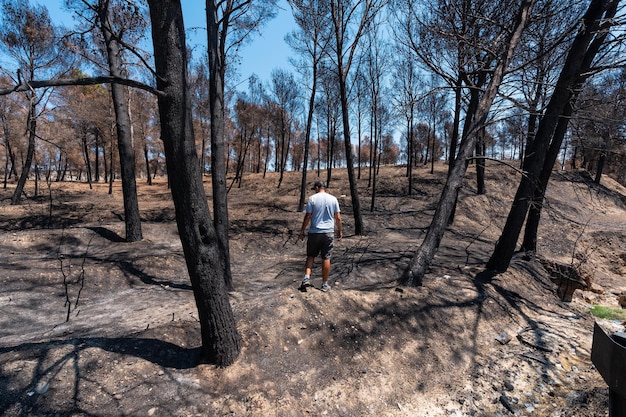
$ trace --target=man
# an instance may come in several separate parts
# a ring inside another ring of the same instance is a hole
[[[307,242],[307,255],[304,278],[302,282],[302,289],[310,285],[310,277],[314,262],[315,257],[320,255],[322,259],[322,285],[321,290],[325,292],[330,289],[328,282],[330,271],[331,262],[330,261],[334,244],[335,227],[337,231],[336,235],[338,239],[342,239],[342,227],[339,204],[336,198],[325,191],[325,183],[317,180],[312,188],[316,193],[310,197],[307,203],[301,231],[299,237],[303,241],[306,229],[310,222],[309,232]]]

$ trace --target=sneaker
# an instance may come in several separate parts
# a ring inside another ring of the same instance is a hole
[[[330,286],[327,282],[324,282],[321,287],[321,291],[325,292],[329,291],[331,287]]]
[[[310,282],[310,278],[306,277],[302,280],[301,287],[307,287],[311,286]]]

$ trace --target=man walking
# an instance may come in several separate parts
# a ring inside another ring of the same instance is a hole
[[[310,197],[307,203],[301,231],[299,237],[302,240],[305,236],[305,231],[310,222],[309,232],[307,242],[307,254],[304,278],[301,287],[311,286],[310,281],[310,277],[314,262],[315,257],[320,255],[322,262],[322,285],[321,290],[325,292],[330,289],[328,282],[331,264],[330,260],[334,244],[335,229],[336,227],[336,238],[342,239],[342,226],[338,199],[325,191],[325,183],[317,180],[312,188],[316,193]]]

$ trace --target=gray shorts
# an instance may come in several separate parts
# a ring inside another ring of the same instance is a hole
[[[330,259],[334,245],[334,232],[329,233],[309,233],[307,241],[307,257],[315,257],[321,255],[321,259]]]

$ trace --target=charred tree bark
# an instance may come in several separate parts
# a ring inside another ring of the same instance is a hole
[[[132,144],[131,120],[129,108],[125,96],[125,86],[114,82],[111,87],[112,100],[116,118],[116,126],[121,175],[124,206],[124,214],[126,241],[133,242],[142,240],[142,233],[137,194],[135,166],[135,156]],[[109,17],[109,9],[108,2],[101,2],[98,9],[98,17],[106,46],[110,75],[117,78],[122,78],[123,74],[121,57],[119,47],[114,35],[111,30],[111,23]]]
[[[466,83],[472,86],[470,90],[470,98],[466,112],[466,115],[463,128],[462,138],[467,138],[470,131],[474,126],[481,98],[481,89],[487,79],[487,73],[482,71],[476,83],[472,83],[467,75],[465,75]],[[448,226],[453,224],[456,211],[456,200],[455,202],[448,219]],[[459,82],[459,90],[457,100],[460,100],[462,82],[460,77]],[[480,175],[477,167],[477,187],[479,187]],[[451,162],[449,166],[448,174],[452,172],[453,163]],[[456,148],[456,140],[453,135],[453,140]],[[454,153],[451,149],[451,158],[453,158]],[[458,102],[459,107],[458,111],[460,112],[460,101]],[[475,142],[478,138],[474,138]],[[476,148],[480,145],[476,144]]]
[[[144,143],[144,147],[143,152],[145,166],[147,178],[147,183],[148,185],[152,185],[152,176],[150,166],[148,147],[146,143]]]
[[[343,76],[340,76],[339,86],[340,88],[340,95],[342,110],[342,114],[347,170],[350,187],[354,221],[355,235],[364,235],[364,227],[361,210],[357,184],[354,172],[354,161],[353,152],[350,135],[350,131],[347,92],[346,81]]]
[[[89,146],[87,140],[88,131],[84,131],[82,139],[83,151],[84,159],[86,167],[86,178],[90,189],[93,189],[92,182],[92,177],[91,162],[89,154]]]
[[[227,197],[226,170],[226,156],[224,138],[224,109],[225,47],[228,25],[228,16],[223,17],[226,21],[221,23],[221,31],[217,5],[214,0],[206,0],[209,69],[209,91],[211,130],[211,168],[214,223],[218,238],[219,248],[222,255],[224,272],[223,276],[228,290],[233,290],[233,283],[230,262],[229,239],[229,219]]]
[[[298,206],[298,212],[304,211],[305,200],[307,192],[307,174],[309,158],[310,136],[311,136],[312,124],[315,107],[315,101],[317,86],[317,63],[314,61],[313,66],[312,83],[311,94],[309,98],[309,106],[307,116],[307,120],[305,129],[304,158],[300,189],[300,194]]]
[[[485,179],[485,129],[484,127],[480,129],[476,143],[476,147],[475,151],[476,155],[476,159],[477,191],[477,195],[482,195],[486,194]]]
[[[168,176],[175,208],[178,229],[199,315],[204,359],[219,366],[231,365],[240,353],[240,340],[231,308],[224,276],[224,268],[216,230],[211,218],[197,158],[192,122],[191,101],[188,95],[186,41],[180,1],[149,0],[155,61],[157,77],[157,88],[164,93],[158,99],[162,138],[166,155]]]
[[[535,189],[529,209],[528,217],[526,223],[524,237],[521,250],[527,252],[536,252],[537,246],[537,234],[544,202],[547,188],[554,164],[558,156],[560,145],[567,131],[570,116],[573,112],[571,100],[566,106],[563,116],[559,121],[554,134],[553,144],[550,148],[545,162],[539,178],[539,186]],[[559,146],[555,146],[558,142]]]
[[[15,154],[12,149],[11,142],[12,133],[8,121],[4,115],[0,115],[0,118],[2,122],[6,155],[5,158],[4,189],[6,189],[8,179],[10,179],[12,174],[13,174],[17,177]]]
[[[16,187],[11,200],[11,205],[16,205],[21,202],[22,194],[24,191],[25,184],[29,176],[35,151],[37,118],[36,113],[36,105],[34,93],[32,93],[34,95],[30,97],[30,104],[29,108],[27,126],[29,134],[28,137],[28,147],[25,162]]]

